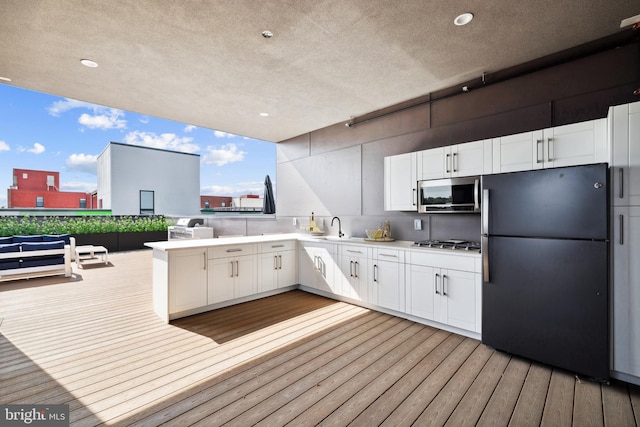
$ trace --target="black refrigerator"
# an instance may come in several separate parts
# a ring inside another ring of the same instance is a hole
[[[487,346],[601,380],[609,379],[609,309],[608,296],[609,266],[608,253],[609,235],[608,168],[606,163],[483,176],[482,184],[482,245],[483,267],[482,308],[482,340]]]

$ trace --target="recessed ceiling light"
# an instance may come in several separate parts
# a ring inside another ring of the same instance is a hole
[[[261,33],[264,38],[268,39],[273,37],[273,33],[272,32],[268,30],[265,30]]]
[[[268,117],[269,115],[270,114],[266,112],[262,112],[258,114],[262,117]]]
[[[0,81],[12,82],[12,79],[10,78],[0,76]]]
[[[468,24],[473,19],[474,15],[471,13],[463,13],[455,18],[453,23],[457,26],[462,26]]]
[[[87,59],[83,59],[80,61],[82,65],[92,68],[94,68],[98,67],[98,64],[94,61]]]

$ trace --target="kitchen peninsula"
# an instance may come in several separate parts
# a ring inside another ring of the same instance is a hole
[[[373,242],[360,238],[315,237],[305,234],[290,233],[284,234],[208,239],[182,240],[146,243],[153,251],[153,304],[155,313],[166,322],[175,319],[296,289],[300,289],[399,316],[475,338],[480,338],[481,298],[481,258],[478,251],[437,249],[417,246],[411,241]]]

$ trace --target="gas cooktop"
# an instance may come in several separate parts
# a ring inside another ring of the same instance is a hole
[[[420,247],[437,249],[460,250],[472,251],[476,252],[480,252],[481,248],[480,242],[473,242],[461,240],[424,240],[422,241],[416,241],[413,245]]]

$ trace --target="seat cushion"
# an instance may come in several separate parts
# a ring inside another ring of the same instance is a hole
[[[0,270],[16,269],[20,267],[20,260],[17,258],[13,259],[0,259]],[[0,253],[19,253],[21,244],[0,244]]]
[[[40,235],[32,235],[28,236],[13,236],[12,239],[12,243],[33,242],[42,242],[42,236]]]
[[[21,262],[21,268],[34,267],[46,266],[53,265],[64,265],[64,255],[55,255],[53,256],[40,256],[29,258],[23,258]]]
[[[62,239],[57,241],[49,242],[27,242],[21,243],[22,251],[23,252],[36,251],[45,250],[60,249],[64,249],[65,242]]]
[[[50,242],[62,240],[66,243],[64,244],[70,245],[70,234],[62,234],[58,235],[42,235],[42,241],[45,242]]]
[[[0,237],[0,244],[4,245],[5,244],[9,244],[13,243],[12,238],[13,237]]]
[[[12,244],[0,244],[0,253],[5,253],[20,252],[21,246],[19,243],[14,243]]]
[[[0,271],[4,270],[15,269],[19,268],[20,266],[20,262],[19,258],[14,260],[0,260]]]

